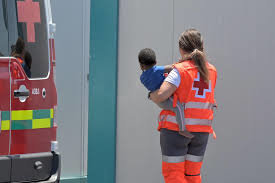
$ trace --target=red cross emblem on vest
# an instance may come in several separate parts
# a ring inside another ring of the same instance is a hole
[[[193,83],[192,90],[195,90],[196,92],[195,97],[198,98],[205,98],[206,96],[206,92],[211,92],[211,82],[209,79],[209,84],[208,84],[200,77],[200,73],[198,71],[197,78],[195,78]]]
[[[36,23],[40,23],[41,22],[40,15],[40,7],[39,2],[34,2],[31,0],[26,0],[24,1],[17,1],[18,20],[18,22],[22,22],[26,23],[27,31],[27,42],[35,42],[35,28],[34,24]]]

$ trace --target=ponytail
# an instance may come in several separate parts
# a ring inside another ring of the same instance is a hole
[[[184,32],[181,35],[179,39],[179,48],[185,52],[185,54],[181,57],[185,60],[189,60],[190,59],[194,61],[197,67],[200,74],[200,76],[207,84],[209,81],[209,72],[206,63],[206,59],[205,55],[203,51],[204,50],[203,45],[203,40],[201,35],[200,32],[195,29],[189,29]]]
[[[198,67],[198,72],[199,70],[200,75],[205,82],[208,83],[209,83],[209,73],[206,63],[206,61],[204,53],[198,49],[193,49],[195,50],[191,53],[191,57],[193,61],[194,61],[196,66]]]

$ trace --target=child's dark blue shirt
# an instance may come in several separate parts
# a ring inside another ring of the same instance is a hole
[[[153,66],[153,67],[143,72],[141,76],[140,75],[140,79],[143,85],[150,91],[154,91],[158,89],[159,89],[165,78],[164,73],[164,66]]]

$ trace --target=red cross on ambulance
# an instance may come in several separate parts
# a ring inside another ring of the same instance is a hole
[[[24,1],[17,1],[18,13],[18,22],[22,22],[26,23],[27,29],[27,42],[35,42],[35,28],[34,24],[36,23],[40,23],[41,22],[40,15],[40,7],[39,2],[34,2],[31,0],[26,0]]]
[[[200,77],[200,73],[198,71],[197,79],[196,77],[193,83],[192,90],[195,90],[196,92],[195,97],[198,98],[205,98],[206,96],[206,92],[211,92],[211,83],[210,79],[208,84]]]

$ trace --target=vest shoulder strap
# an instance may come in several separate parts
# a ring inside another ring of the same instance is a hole
[[[179,63],[174,64],[174,68],[175,68],[180,72],[184,72],[185,70],[196,69],[196,66],[195,66],[193,61],[189,60],[190,61],[177,62]]]

